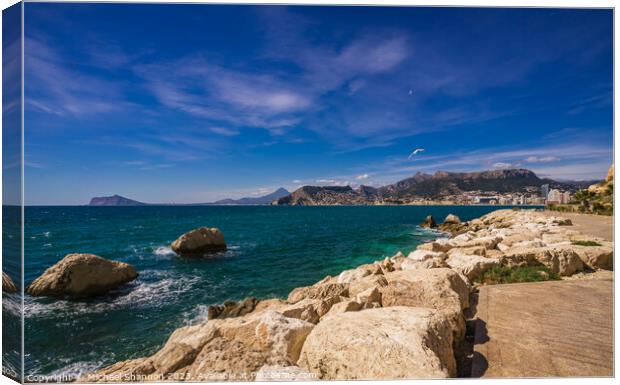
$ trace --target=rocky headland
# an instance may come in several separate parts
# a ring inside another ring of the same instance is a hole
[[[327,277],[310,286],[296,288],[284,299],[247,300],[214,306],[209,311],[209,321],[177,329],[158,352],[152,355],[119,362],[84,376],[79,380],[88,382],[253,380],[366,379],[448,378],[458,376],[458,364],[465,353],[466,312],[470,312],[470,296],[481,285],[489,283],[483,277],[494,269],[517,269],[530,266],[540,268],[540,279],[592,275],[613,269],[613,243],[572,229],[570,220],[529,210],[499,210],[468,222],[462,222],[454,215],[444,225],[453,235],[422,244],[407,255],[401,253]]]

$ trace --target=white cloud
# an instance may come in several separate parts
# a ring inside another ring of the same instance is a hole
[[[369,174],[364,174],[356,176],[356,180],[365,180],[369,178]]]
[[[545,163],[559,161],[560,159],[559,157],[553,156],[530,156],[525,159],[526,162],[531,163]]]
[[[508,168],[510,168],[514,166],[510,163],[502,162],[497,162],[492,165],[493,168],[503,169]]]
[[[219,127],[215,126],[217,127],[209,127],[210,131],[220,135],[227,136],[235,136],[239,134],[239,130],[222,127]]]

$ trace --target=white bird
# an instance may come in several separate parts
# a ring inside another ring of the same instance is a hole
[[[424,149],[422,148],[418,148],[416,149],[409,155],[408,159],[412,159],[411,158],[419,153],[424,151]]]

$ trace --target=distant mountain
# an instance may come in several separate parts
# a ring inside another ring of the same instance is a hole
[[[379,189],[379,195],[386,196],[400,197],[408,195],[431,198],[442,196],[458,194],[467,191],[494,191],[499,193],[516,192],[522,191],[526,187],[539,187],[544,182],[533,172],[526,169],[505,169],[463,173],[439,171],[432,175],[420,173],[391,185],[385,186]]]
[[[102,197],[96,197],[92,198],[89,204],[91,206],[143,206],[147,204],[117,195]]]
[[[363,199],[358,192],[354,190],[349,186],[327,186],[323,187],[313,186],[303,186],[292,193],[273,202],[274,205],[299,205],[303,206],[322,205],[356,204]]]
[[[275,200],[281,198],[290,194],[286,189],[282,188],[278,188],[277,190],[271,193],[264,196],[258,197],[246,197],[238,199],[225,199],[216,201],[210,204],[217,205],[266,205],[270,204]]]
[[[533,192],[540,191],[541,185],[548,183],[551,188],[574,190],[580,188],[585,182],[558,182],[548,179],[541,179],[532,171],[525,169],[505,169],[463,173],[439,171],[434,174],[417,173],[413,176],[389,185],[377,188],[362,185],[356,191],[349,186],[343,187],[325,186],[327,187],[309,186],[301,187],[289,195],[277,200],[274,204],[281,205],[348,205],[386,203],[399,203],[413,198],[436,199],[460,194],[469,191],[505,193],[520,192]]]

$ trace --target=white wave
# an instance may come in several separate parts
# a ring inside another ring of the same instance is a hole
[[[40,299],[27,296],[25,300],[24,308],[25,318],[35,317],[61,316],[65,319],[71,319],[66,316],[74,315],[98,313],[119,309],[130,308],[143,308],[156,307],[173,301],[184,293],[193,290],[193,288],[200,280],[199,276],[186,277],[174,275],[166,272],[148,270],[140,273],[142,277],[122,288],[117,292],[111,294],[117,296],[106,296],[86,302],[81,301],[59,300],[47,303]]]
[[[175,253],[170,247],[166,246],[159,246],[154,250],[154,254],[158,256],[172,256],[176,255]]]
[[[50,234],[50,231],[46,231],[48,232],[44,232],[43,235],[47,238],[49,238]]]
[[[64,382],[64,383],[76,381],[80,377],[85,374],[92,372],[103,366],[104,362],[102,361],[98,361],[94,362],[75,362],[54,371],[48,374],[42,375],[34,374],[30,376],[34,377],[26,381],[41,382]]]

